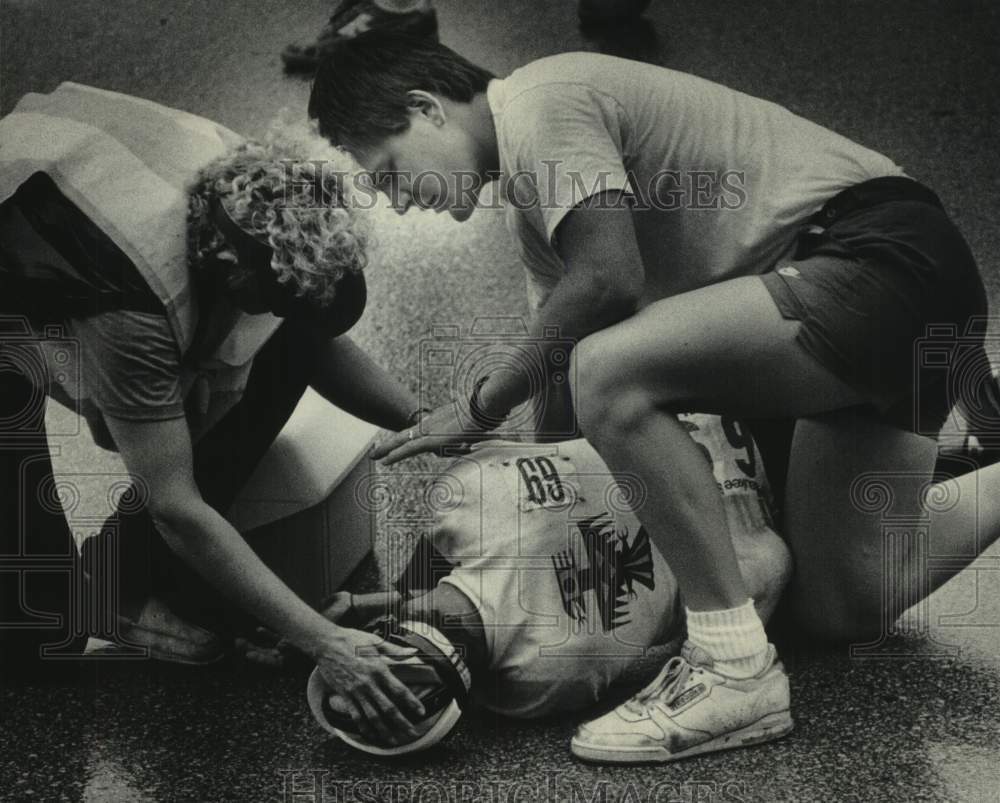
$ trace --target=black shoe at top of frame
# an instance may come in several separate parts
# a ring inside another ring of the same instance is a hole
[[[650,4],[651,0],[579,0],[578,15],[583,29],[594,29],[600,27],[615,26],[634,21],[643,14]]]
[[[410,12],[398,13],[388,12],[377,6],[373,0],[341,0],[316,41],[308,45],[288,45],[281,54],[286,73],[313,74],[323,57],[341,42],[372,30],[389,31],[437,41],[438,29],[436,10],[429,4]]]

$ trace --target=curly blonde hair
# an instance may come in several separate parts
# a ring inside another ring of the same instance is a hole
[[[361,272],[366,265],[367,232],[351,204],[345,202],[344,173],[331,170],[329,161],[304,159],[301,151],[286,144],[247,142],[204,167],[189,192],[188,217],[188,260],[196,276],[205,276],[208,271],[226,270],[225,283],[235,288],[247,281],[253,269],[248,266],[240,266],[220,255],[234,250],[212,220],[212,200],[218,198],[238,226],[270,244],[273,251],[271,265],[280,284],[291,284],[296,294],[321,307],[331,303],[336,293],[335,285],[345,274]]]

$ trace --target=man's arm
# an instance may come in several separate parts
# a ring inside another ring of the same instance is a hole
[[[149,495],[147,505],[151,516],[170,547],[220,591],[315,660],[329,685],[349,701],[350,713],[364,730],[385,735],[410,728],[399,708],[419,716],[420,704],[403,684],[392,676],[381,656],[406,657],[408,653],[373,636],[335,626],[294,594],[260,559],[227,520],[203,500],[194,480],[191,438],[185,418],[140,423],[107,417],[108,426],[130,473],[145,482]]]
[[[566,273],[531,322],[528,334],[544,345],[547,340],[543,335],[547,328],[556,328],[559,339],[576,341],[620,321],[634,313],[643,290],[645,276],[629,205],[623,202],[621,191],[593,195],[568,213],[557,230],[557,252],[566,267]],[[510,372],[493,373],[481,391],[481,400],[488,413],[501,414],[527,399],[529,391],[528,377]]]
[[[543,357],[548,365],[545,330],[555,328],[559,339],[578,341],[590,334],[627,318],[636,310],[646,280],[629,204],[623,202],[621,191],[592,195],[568,213],[558,228],[556,249],[566,268],[566,273],[529,325],[529,335],[543,345]],[[492,374],[480,392],[480,398],[486,413],[500,415],[529,398],[530,386],[527,376],[507,371]]]
[[[556,327],[559,340],[579,340],[628,317],[635,312],[644,287],[645,275],[630,209],[619,190],[592,196],[571,210],[559,225],[557,250],[566,267],[566,272],[529,326],[529,336],[542,345],[543,375],[549,376],[549,351],[560,344],[544,347],[554,339],[544,337],[547,328]],[[474,439],[452,405],[446,405],[422,421],[419,429],[428,434],[412,437],[406,432],[386,438],[371,455],[390,464],[418,454]],[[479,390],[478,399],[483,415],[494,420],[500,420],[515,406],[527,400],[533,389],[527,372],[493,370]]]

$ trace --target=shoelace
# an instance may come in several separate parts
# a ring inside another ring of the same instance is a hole
[[[692,665],[682,655],[671,658],[654,680],[630,700],[625,703],[626,708],[635,713],[643,714],[652,702],[662,698],[668,704],[678,695],[682,692],[693,669]]]

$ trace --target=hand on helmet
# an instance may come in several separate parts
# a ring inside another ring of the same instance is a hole
[[[416,650],[395,645],[369,633],[340,628],[336,635],[325,643],[316,655],[317,665],[327,686],[332,692],[329,701],[335,712],[349,716],[364,738],[392,745],[404,738],[412,740],[418,736],[410,718],[418,719],[424,715],[424,708],[410,690],[391,671],[389,661],[404,661],[416,654]]]

